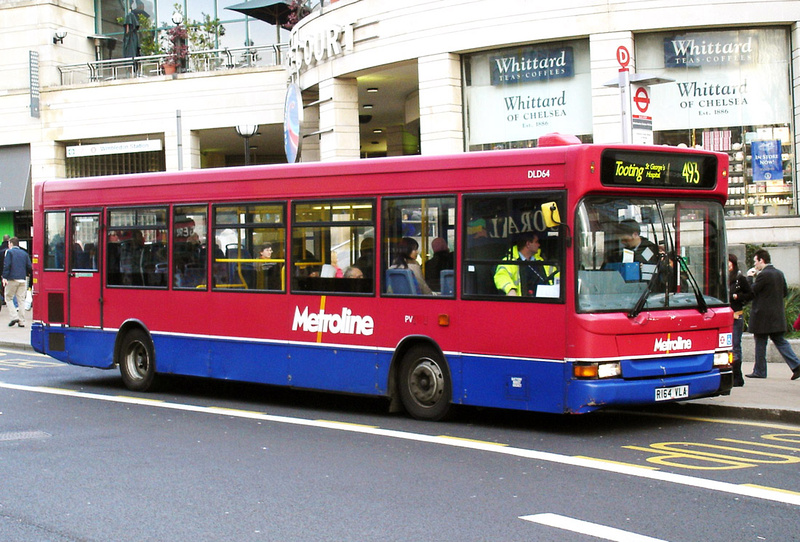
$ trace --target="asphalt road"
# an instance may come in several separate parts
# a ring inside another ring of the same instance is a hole
[[[571,417],[481,409],[459,409],[454,418],[442,423],[421,422],[388,412],[385,401],[250,385],[179,378],[166,379],[157,393],[136,394],[123,389],[118,373],[71,367],[29,352],[0,349],[0,541],[57,541],[377,540],[696,541],[800,540],[800,425],[618,411]]]

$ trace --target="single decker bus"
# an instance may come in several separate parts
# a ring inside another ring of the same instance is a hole
[[[603,407],[654,404],[731,393],[732,313],[727,302],[725,204],[728,163],[725,154],[673,147],[582,144],[572,136],[552,134],[542,137],[537,148],[460,154],[371,159],[347,162],[257,166],[45,181],[34,187],[34,314],[31,337],[33,349],[69,364],[119,370],[127,388],[145,392],[163,374],[186,375],[389,398],[388,405],[420,419],[442,419],[455,404],[556,413],[586,413]]]

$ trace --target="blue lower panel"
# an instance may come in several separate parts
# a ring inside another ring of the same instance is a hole
[[[629,360],[623,359],[620,364],[623,376],[629,379],[648,378],[710,372],[713,368],[713,352],[703,354],[689,355],[674,357],[665,357]]]
[[[453,375],[454,388],[453,401],[459,404],[547,412],[564,412],[565,386],[565,373],[571,367],[565,363],[469,356],[461,357],[460,379]],[[449,359],[452,372],[456,370],[452,359]]]
[[[31,344],[36,351],[46,354],[56,359],[70,364],[97,368],[108,369],[114,367],[113,350],[116,333],[97,329],[46,327],[40,323],[32,325],[31,336]]]
[[[361,394],[385,395],[388,376],[389,353],[382,358],[374,351],[346,349],[312,345],[288,345],[284,343],[253,342],[163,335],[154,335],[157,372],[232,380]]]
[[[157,372],[193,376],[372,395],[386,395],[391,353],[365,349],[350,349],[318,345],[290,345],[277,342],[273,343],[160,334],[152,334]],[[108,369],[114,367],[113,356],[116,332],[94,329],[49,328],[37,324],[32,327],[32,344],[36,350],[70,364]]]
[[[374,395],[386,395],[389,369],[391,358],[391,352],[378,352],[371,350],[353,350],[309,345],[293,348],[290,364],[291,386],[304,388],[339,391],[350,393]]]
[[[719,370],[714,370],[707,373],[655,379],[631,380],[614,379],[604,380],[574,380],[569,384],[567,398],[568,412],[577,413],[588,412],[605,406],[624,405],[637,405],[656,404],[655,397],[655,389],[660,388],[689,385],[689,397],[681,400],[692,399],[717,394],[721,384],[721,376]]]

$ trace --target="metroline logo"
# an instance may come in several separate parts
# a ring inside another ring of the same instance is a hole
[[[683,350],[690,350],[692,347],[692,341],[689,339],[685,339],[679,336],[675,339],[671,339],[668,333],[667,339],[659,338],[655,339],[654,348],[653,352],[662,352],[669,353],[670,351]]]
[[[328,314],[322,309],[316,313],[310,313],[307,306],[302,311],[296,306],[292,329],[294,331],[301,329],[302,331],[315,333],[322,332],[327,332],[338,334],[372,335],[374,327],[374,322],[371,316],[364,316],[354,315],[349,308],[343,307],[340,314]]]

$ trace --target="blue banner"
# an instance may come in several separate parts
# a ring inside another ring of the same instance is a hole
[[[781,155],[781,140],[765,140],[763,141],[752,141],[751,146],[753,181],[762,181],[783,180],[783,171]]]

